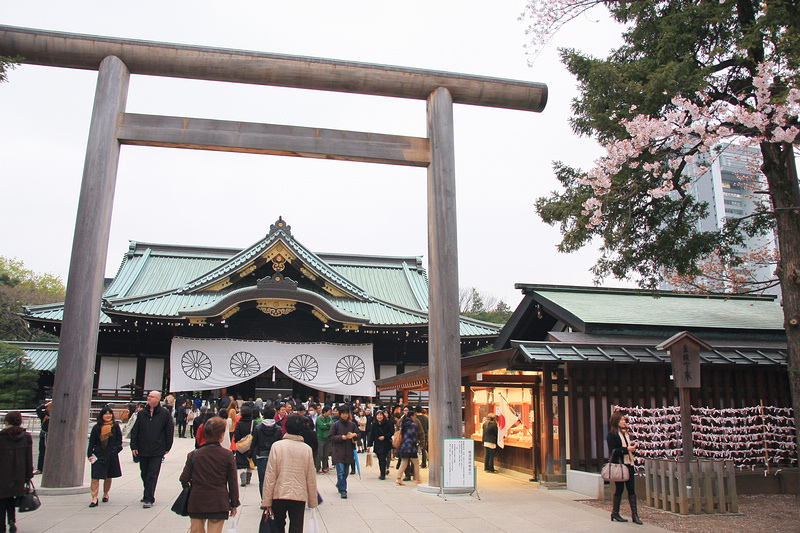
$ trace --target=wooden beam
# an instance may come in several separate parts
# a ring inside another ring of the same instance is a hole
[[[315,128],[179,117],[160,116],[125,113],[121,118],[117,136],[121,144],[179,148],[330,159],[425,167],[430,164],[430,141],[426,138],[410,137]]]
[[[21,56],[23,63],[50,66],[97,70],[104,57],[117,56],[126,64],[132,74],[137,74],[287,87],[426,100],[432,92],[441,87],[450,91],[454,103],[541,112],[546,105],[548,92],[545,84],[539,83],[382,65],[257,52],[85,35],[0,25],[0,56]]]

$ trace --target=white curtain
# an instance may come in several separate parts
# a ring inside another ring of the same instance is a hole
[[[220,339],[198,339],[177,337],[172,340],[170,359],[170,390],[175,391],[216,389],[230,386],[252,379],[274,366],[293,379],[310,387],[329,393],[372,397],[376,394],[372,344],[289,343],[273,341],[259,341]]]

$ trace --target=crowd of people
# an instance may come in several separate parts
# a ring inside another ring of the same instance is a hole
[[[192,532],[220,532],[226,517],[234,515],[239,503],[239,488],[250,484],[255,470],[262,499],[262,508],[275,518],[279,531],[283,531],[288,520],[290,533],[302,531],[303,508],[317,506],[316,475],[329,474],[332,464],[337,477],[336,487],[342,499],[347,499],[347,477],[355,472],[359,453],[374,453],[378,461],[380,480],[390,474],[392,456],[397,459],[396,480],[398,486],[412,480],[420,484],[420,469],[427,466],[428,417],[424,409],[399,406],[388,409],[356,401],[332,405],[320,404],[310,397],[304,403],[291,398],[244,400],[228,396],[212,401],[180,394],[162,396],[158,391],[148,393],[147,403],[130,406],[119,436],[104,429],[114,422],[114,414],[102,411],[93,430],[88,453],[96,458],[92,466],[92,508],[98,504],[100,478],[104,480],[102,502],[108,501],[111,479],[117,475],[118,457],[122,436],[129,438],[134,460],[139,463],[144,490],[142,500],[144,508],[152,508],[162,459],[171,449],[174,437],[195,439],[195,450],[187,458],[180,482],[192,486],[189,504]],[[214,505],[200,505],[200,497],[209,499]],[[393,436],[400,431],[400,442],[394,445]],[[212,474],[208,464],[218,465]]]
[[[336,471],[339,497],[346,500],[348,475],[355,472],[359,451],[376,454],[380,480],[386,479],[394,456],[397,485],[413,480],[420,484],[420,469],[427,467],[427,439],[429,423],[425,409],[400,405],[387,409],[357,401],[333,406],[319,404],[310,396],[307,402],[296,402],[292,397],[250,401],[228,397],[212,402],[170,394],[162,400],[162,393],[152,390],[143,404],[131,405],[120,425],[110,405],[100,409],[88,438],[87,459],[91,464],[91,508],[109,501],[112,479],[122,476],[119,455],[123,448],[123,436],[129,438],[133,460],[139,464],[143,486],[142,507],[153,508],[160,467],[173,445],[174,436],[185,439],[188,428],[196,449],[188,455],[180,480],[184,486],[192,485],[188,505],[192,533],[220,533],[227,518],[235,516],[239,503],[239,487],[249,485],[256,470],[265,518],[274,517],[278,531],[284,532],[288,518],[290,533],[302,533],[305,505],[313,509],[322,501],[316,487],[316,476],[329,473],[332,462]],[[4,417],[5,427],[0,433],[0,477],[6,481],[0,489],[0,508],[4,529],[15,533],[15,500],[22,495],[26,484],[42,469],[51,406],[49,402],[36,409],[43,425],[38,470],[33,469],[32,437],[22,426],[21,412],[11,411]],[[611,417],[607,441],[611,463],[625,464],[630,474],[628,482],[616,482],[611,520],[627,522],[619,513],[623,490],[628,492],[632,521],[639,525],[631,457],[636,447],[628,435],[624,413],[617,411]],[[492,473],[497,423],[491,414],[484,424],[485,469]],[[104,481],[100,497],[100,481]]]

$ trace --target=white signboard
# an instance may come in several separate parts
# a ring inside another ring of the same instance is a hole
[[[443,467],[444,473],[443,477],[442,488],[475,488],[475,467],[474,440],[470,439],[443,439],[444,444],[443,451]]]

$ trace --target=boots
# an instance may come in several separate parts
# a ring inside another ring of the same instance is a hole
[[[247,483],[246,477],[246,473],[245,472],[241,472],[240,475],[240,483],[242,487],[245,487]]]
[[[616,494],[613,498],[613,507],[611,517],[611,521],[622,522],[628,522],[628,520],[623,518],[619,513],[620,509],[621,501],[621,496],[616,496]]]
[[[252,472],[247,472],[246,475],[246,484],[248,484],[248,486],[251,482],[252,476],[253,475]]]
[[[631,520],[636,524],[643,525],[643,522],[638,518],[637,500],[635,495],[629,495],[629,501],[631,509],[632,516]]]

